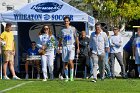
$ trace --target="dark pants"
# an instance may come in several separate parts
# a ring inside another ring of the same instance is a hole
[[[86,78],[88,73],[90,73],[90,65],[89,67],[90,62],[89,64],[90,59],[89,58],[91,57],[84,55],[79,55],[79,60],[81,64],[81,67],[80,67],[84,74],[83,73],[84,78]]]
[[[125,68],[123,63],[123,59],[121,53],[121,52],[117,53],[111,53],[110,58],[111,56],[110,60],[111,64],[111,76],[114,77],[115,77],[114,70],[115,58],[116,58],[119,63],[119,64],[121,67],[122,77],[125,77]]]
[[[130,62],[129,64],[130,60],[130,57],[132,57],[132,54],[127,52],[127,51],[124,50],[123,53],[124,62],[123,60],[125,68],[125,72],[129,71],[129,66]]]
[[[58,54],[57,52],[56,57],[56,63],[57,71],[56,69],[57,73],[56,73],[58,77],[60,73],[63,77],[64,73],[64,65],[62,59],[62,53]]]

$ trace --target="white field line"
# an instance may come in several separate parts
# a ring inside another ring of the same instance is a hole
[[[25,82],[12,87],[2,90],[0,92],[1,93],[8,91],[21,86],[32,82],[34,81],[28,81],[30,82]]]

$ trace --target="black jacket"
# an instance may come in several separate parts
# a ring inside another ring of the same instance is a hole
[[[90,41],[88,37],[84,37],[86,38],[79,38],[79,42],[80,52],[81,57],[83,55],[84,56],[88,56],[89,48],[89,41]]]

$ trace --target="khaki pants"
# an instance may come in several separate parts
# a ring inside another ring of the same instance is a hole
[[[104,57],[105,59],[105,53],[103,53],[100,55],[92,54],[91,59],[92,57],[93,67],[93,75],[94,79],[97,79],[97,66],[99,66],[99,70],[101,79],[104,79],[105,69],[105,62]]]

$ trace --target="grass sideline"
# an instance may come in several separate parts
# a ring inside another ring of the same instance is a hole
[[[23,83],[31,81],[34,81],[26,84],[16,88],[10,90],[3,93],[140,93],[140,79],[115,79],[117,80],[105,79],[104,81],[98,80],[96,83],[90,82],[92,80],[78,79],[74,80],[76,81],[70,82],[65,82],[57,79],[53,80],[54,81],[49,80],[45,82],[44,82],[41,80],[34,80],[30,79],[32,80],[0,80],[0,91],[17,85]]]

